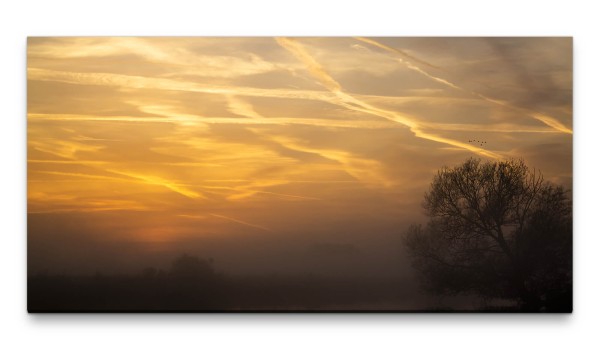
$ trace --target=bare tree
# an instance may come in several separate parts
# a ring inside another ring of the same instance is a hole
[[[476,294],[486,298],[515,299],[523,311],[572,311],[572,221],[571,202],[563,188],[544,181],[541,173],[529,169],[522,161],[482,162],[476,159],[469,159],[458,167],[441,169],[434,178],[429,191],[425,195],[423,206],[429,218],[429,223],[424,227],[420,225],[411,227],[405,241],[413,260],[413,265],[418,269],[424,288],[433,293],[446,295],[465,294]]]

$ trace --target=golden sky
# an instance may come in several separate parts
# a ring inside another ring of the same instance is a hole
[[[546,179],[571,187],[572,177],[572,40],[568,38],[198,38],[74,37],[70,38],[30,38],[28,42],[28,224],[30,267],[39,268],[46,266],[70,270],[96,266],[117,266],[135,258],[140,263],[151,262],[153,255],[189,251],[213,255],[232,268],[278,269],[273,262],[298,267],[316,245],[342,245],[359,251],[369,265],[390,260],[396,249],[380,250],[408,225],[423,220],[420,202],[435,172],[444,165],[455,165],[472,156],[492,160],[515,157],[542,171]]]

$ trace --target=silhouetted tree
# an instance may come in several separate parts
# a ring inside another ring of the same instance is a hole
[[[185,254],[174,260],[168,273],[168,277],[166,294],[170,307],[174,309],[187,310],[196,310],[198,309],[207,310],[225,306],[226,296],[225,288],[226,284],[223,275],[215,271],[212,259],[205,259]]]
[[[419,271],[423,285],[428,291],[442,295],[475,294],[487,298],[516,299],[522,311],[572,311],[572,219],[571,202],[562,187],[545,182],[539,172],[529,170],[523,161],[482,162],[476,159],[470,159],[461,165],[453,168],[444,167],[435,176],[423,204],[430,221],[424,228],[420,225],[411,227],[405,239],[413,264]]]

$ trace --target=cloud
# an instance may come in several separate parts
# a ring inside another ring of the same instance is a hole
[[[29,58],[58,59],[100,58],[133,55],[146,61],[169,67],[171,72],[167,75],[194,75],[210,77],[218,77],[231,78],[240,76],[260,74],[280,69],[276,64],[264,60],[255,54],[243,53],[239,56],[223,55],[203,55],[192,52],[181,45],[182,41],[177,39],[163,40],[152,38],[126,37],[99,37],[95,38],[75,38],[46,40],[42,38],[32,38],[28,47],[28,54]]]
[[[308,146],[293,138],[277,135],[265,135],[268,139],[277,143],[287,148],[302,152],[311,153],[333,161],[341,165],[341,168],[351,176],[363,183],[369,186],[391,186],[391,180],[382,173],[382,164],[375,160],[365,159],[346,151],[324,148],[318,148],[314,146]]]
[[[277,43],[289,51],[305,64],[310,73],[327,89],[335,93],[341,91],[341,87],[338,82],[334,80],[314,58],[305,50],[303,46],[294,39],[279,37],[276,39]]]
[[[28,79],[40,81],[51,81],[74,84],[106,86],[124,88],[149,89],[171,91],[195,92],[202,93],[224,95],[238,95],[259,97],[299,99],[325,101],[329,101],[332,97],[327,93],[319,91],[288,89],[265,89],[248,87],[209,85],[174,79],[125,75],[109,73],[87,73],[60,71],[36,68],[28,68]]]
[[[305,63],[309,71],[327,88],[340,99],[338,104],[349,109],[366,112],[383,118],[397,122],[406,126],[418,137],[441,143],[448,144],[460,148],[488,157],[496,159],[502,158],[502,156],[493,152],[473,146],[463,142],[451,139],[445,138],[441,136],[429,133],[423,131],[414,117],[398,112],[394,112],[382,109],[360,100],[342,91],[341,87],[308,52],[297,40],[286,38],[277,38],[277,42],[284,48],[288,50],[300,60]]]
[[[227,98],[229,107],[228,108],[232,113],[246,117],[250,118],[259,119],[264,118],[255,111],[252,105],[240,99],[230,95],[228,95]]]
[[[527,108],[514,105],[508,102],[492,98],[471,90],[469,90],[458,85],[443,78],[435,76],[416,66],[406,60],[398,59],[398,61],[410,69],[419,73],[434,81],[457,90],[465,92],[493,104],[524,113],[533,118],[538,120],[551,127],[561,132],[572,134],[572,130],[553,117],[537,112]],[[433,65],[408,55],[401,51],[382,44],[370,39],[362,38],[358,38],[356,39],[381,48],[389,52],[398,53],[410,59],[418,62],[424,65],[435,68]]]
[[[212,213],[209,215],[219,218],[234,222],[243,225],[262,230],[269,231],[270,231],[270,229],[266,227],[251,223],[247,222],[234,218],[218,214],[214,214]]]
[[[319,257],[307,267],[307,245],[360,245],[361,261],[334,268],[367,274],[397,274],[397,255],[397,239],[408,224],[422,221],[420,201],[438,167],[456,165],[468,157],[480,155],[488,158],[523,157],[530,166],[539,168],[550,181],[571,184],[572,136],[564,136],[571,116],[569,50],[551,41],[502,39],[501,56],[482,39],[381,38],[376,41],[404,49],[401,53],[351,38],[239,38],[116,38],[30,39],[28,62],[28,227],[38,267],[107,269],[95,259],[103,257],[117,270],[159,265],[153,259],[191,251],[214,257],[228,271],[310,271],[324,267]],[[563,117],[551,127],[539,120],[553,121],[547,114]],[[468,139],[487,140],[488,146],[473,145]],[[139,263],[131,262],[133,249],[141,254]],[[480,92],[488,100],[473,94],[469,90]]]
[[[114,173],[133,178],[145,183],[152,185],[160,186],[182,195],[186,197],[194,199],[200,198],[207,199],[203,194],[193,190],[187,188],[183,185],[167,179],[161,177],[153,176],[145,174],[133,172],[128,172],[119,170],[111,169],[106,169],[106,171]]]
[[[439,67],[422,60],[411,55],[402,50],[401,50],[387,46],[376,41],[375,40],[363,37],[356,37],[356,39],[363,42],[383,49],[389,52],[398,54],[404,58],[425,66],[437,69],[439,69]]]
[[[197,115],[168,113],[167,108],[159,109],[155,107],[148,106],[143,108],[147,112],[157,113],[160,112],[167,117],[159,117],[99,116],[76,114],[48,114],[32,113],[28,114],[29,119],[33,121],[38,120],[43,120],[73,122],[101,122],[160,123],[176,124],[183,126],[194,126],[196,131],[198,126],[206,124],[266,125],[304,125],[331,128],[383,129],[388,128],[396,128],[399,126],[393,122],[383,121],[353,120],[333,120],[318,118],[287,118],[283,117],[255,118],[204,117]],[[102,148],[102,146],[83,146],[77,145],[77,149],[69,145],[65,145],[64,151],[73,152],[79,150],[92,150]]]

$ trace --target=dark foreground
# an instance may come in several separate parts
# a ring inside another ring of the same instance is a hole
[[[28,312],[93,312],[186,311],[303,311],[326,310],[358,310],[401,309],[402,300],[398,295],[403,291],[398,280],[388,279],[328,279],[311,276],[285,277],[275,276],[228,278],[218,276],[209,280],[196,278],[172,278],[168,276],[81,276],[77,277],[55,276],[34,276],[28,280]]]
[[[446,306],[437,301],[427,300],[423,295],[416,295],[404,287],[401,280],[389,278],[370,279],[362,278],[340,278],[336,279],[312,276],[283,277],[277,276],[227,278],[218,274],[211,278],[179,278],[158,274],[148,274],[137,276],[33,276],[28,279],[28,311],[32,313],[49,312],[479,312],[520,312],[515,305],[493,306],[479,303],[454,301],[451,306]],[[571,312],[568,305],[551,311],[558,312]]]
[[[28,311],[32,313],[43,312],[475,312],[524,312],[511,301],[491,304],[472,297],[465,297],[442,300],[420,294],[411,281],[399,278],[352,277],[348,278],[310,275],[228,276],[214,270],[213,261],[184,255],[175,260],[169,270],[149,268],[136,275],[114,275],[72,276],[40,274],[28,277]],[[571,296],[556,305],[544,309],[551,312],[571,312]]]

